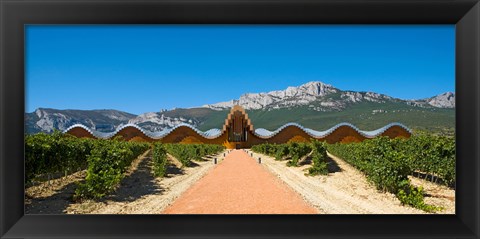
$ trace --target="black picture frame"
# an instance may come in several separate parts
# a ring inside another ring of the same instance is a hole
[[[5,238],[142,238],[182,237],[215,238],[221,237],[250,238],[276,237],[308,238],[479,238],[479,206],[480,200],[479,169],[480,75],[480,5],[478,0],[420,0],[416,1],[360,0],[282,0],[150,0],[98,0],[43,0],[0,0],[1,31],[0,132],[0,237]],[[457,162],[456,215],[293,215],[289,216],[257,215],[92,215],[24,215],[23,161],[24,135],[24,24],[173,24],[185,24],[405,24],[456,24],[456,116]]]

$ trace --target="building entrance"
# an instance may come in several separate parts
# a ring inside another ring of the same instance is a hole
[[[232,119],[231,117],[231,122],[229,125],[228,133],[228,137],[230,142],[246,142],[247,140],[247,120],[246,122],[245,115],[240,111],[234,111]]]

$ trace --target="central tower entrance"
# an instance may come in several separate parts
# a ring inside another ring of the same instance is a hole
[[[231,110],[227,118],[224,126],[227,133],[228,139],[227,137],[228,142],[234,144],[237,149],[244,147],[244,143],[248,141],[248,135],[249,131],[253,131],[253,127],[248,116],[245,111],[241,106],[235,105]]]
[[[247,139],[247,137],[246,122],[244,114],[240,111],[235,111],[233,114],[232,121],[229,128],[228,134],[229,138],[228,138],[230,142],[245,142]]]

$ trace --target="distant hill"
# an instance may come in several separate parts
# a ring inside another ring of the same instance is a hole
[[[136,116],[132,114],[115,110],[61,110],[46,108],[39,108],[33,112],[25,114],[26,129],[28,133],[46,132],[49,133],[56,129],[63,130],[74,124],[80,123],[97,131],[106,132],[114,131],[116,127],[127,122]]]
[[[217,110],[229,109],[234,105],[240,105],[247,109],[276,109],[293,107],[298,106],[313,105],[317,111],[328,111],[345,109],[352,105],[365,102],[384,103],[403,103],[423,107],[448,108],[455,108],[455,93],[449,92],[425,99],[413,100],[404,100],[395,98],[382,94],[370,92],[342,91],[330,85],[317,81],[313,81],[297,87],[289,87],[285,90],[273,91],[266,93],[248,93],[243,95],[238,99],[214,104],[204,105],[205,107]]]
[[[202,130],[207,130],[213,128],[221,128],[230,109],[233,105],[238,104],[244,107],[252,120],[255,128],[263,128],[274,130],[287,122],[297,122],[306,127],[318,130],[324,130],[341,122],[349,122],[364,130],[373,130],[392,122],[399,122],[413,129],[418,129],[434,131],[452,131],[455,126],[455,93],[448,92],[424,99],[412,100],[404,100],[373,92],[343,91],[332,86],[319,82],[310,82],[297,87],[290,87],[282,91],[273,91],[266,93],[251,93],[242,95],[239,99],[207,105],[201,107],[184,109],[163,110],[159,112],[150,112],[137,115],[115,110],[61,110],[40,108],[31,113],[26,113],[26,129],[28,133],[45,132],[50,132],[54,129],[63,130],[76,123],[81,123],[97,131],[108,132],[113,131],[122,124],[134,123],[150,131],[157,131],[173,127],[181,123],[188,123]]]

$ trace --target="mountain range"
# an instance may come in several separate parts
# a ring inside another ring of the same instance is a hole
[[[288,122],[296,122],[313,129],[322,130],[341,122],[350,122],[365,130],[371,130],[392,122],[400,122],[412,128],[438,131],[447,129],[452,130],[455,124],[455,92],[446,92],[429,98],[409,100],[396,98],[386,95],[373,92],[362,92],[342,90],[321,82],[315,81],[296,87],[262,93],[248,93],[243,95],[238,99],[192,108],[165,110],[158,112],[149,112],[138,115],[111,109],[107,110],[63,110],[44,108],[37,109],[33,112],[25,114],[26,132],[31,133],[43,132],[50,133],[55,129],[64,130],[74,124],[80,123],[101,132],[111,132],[123,124],[133,123],[151,131],[157,131],[173,127],[182,123],[188,123],[202,130],[207,130],[211,128],[221,128],[230,109],[234,105],[240,105],[246,109],[255,127],[260,127],[272,130]]]

